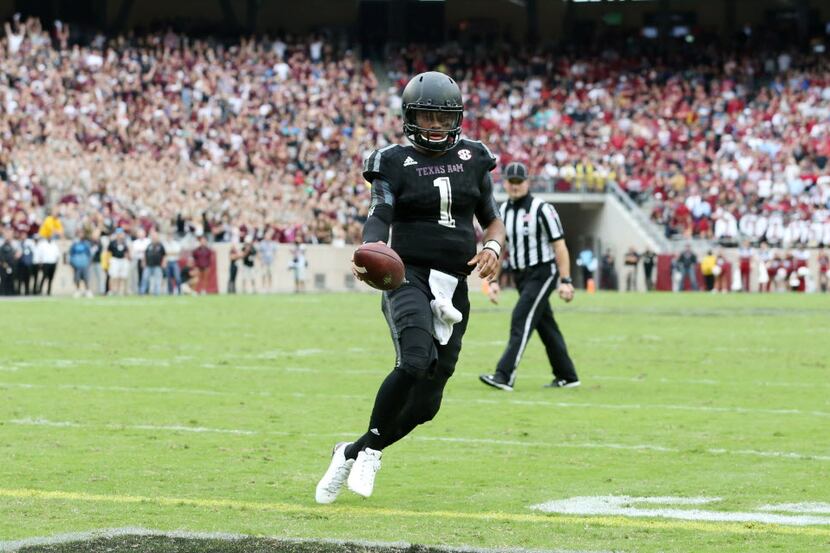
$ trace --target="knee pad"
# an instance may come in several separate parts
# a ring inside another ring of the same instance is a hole
[[[435,374],[438,357],[435,343],[431,334],[419,328],[412,327],[403,330],[400,335],[400,369],[417,378],[432,378]]]

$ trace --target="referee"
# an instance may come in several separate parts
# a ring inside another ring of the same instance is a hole
[[[531,334],[537,330],[546,350],[554,377],[546,387],[559,388],[575,387],[580,385],[573,363],[568,354],[566,344],[555,320],[549,302],[549,296],[559,280],[558,294],[566,302],[573,300],[574,290],[570,273],[570,259],[558,214],[552,205],[530,195],[527,169],[522,163],[514,162],[505,167],[506,187],[509,198],[499,209],[506,228],[509,265],[513,272],[520,296],[512,314],[509,342],[493,374],[480,375],[480,380],[485,384],[506,391],[513,391],[517,368]],[[500,290],[497,281],[490,284],[489,300],[497,304]]]

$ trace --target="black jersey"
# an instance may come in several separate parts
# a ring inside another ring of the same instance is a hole
[[[461,139],[454,148],[437,156],[422,153],[412,146],[392,145],[375,151],[364,162],[363,177],[373,184],[371,213],[378,204],[387,204],[393,207],[390,245],[401,257],[404,263],[435,269],[457,275],[468,275],[473,269],[466,264],[476,254],[477,244],[473,222],[474,214],[484,228],[499,216],[492,194],[492,183],[488,173],[496,167],[496,159],[482,142]]]

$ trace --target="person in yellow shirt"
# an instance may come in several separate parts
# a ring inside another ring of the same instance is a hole
[[[704,278],[706,290],[708,291],[712,291],[714,287],[715,277],[715,267],[717,264],[717,259],[714,255],[712,250],[709,250],[706,256],[700,261],[701,271]]]
[[[38,232],[40,236],[48,239],[54,236],[62,236],[64,232],[63,226],[58,216],[55,208],[51,208],[49,214],[42,223]]]
[[[673,174],[669,179],[670,186],[676,191],[680,192],[686,189],[686,177],[682,173],[678,171]]]

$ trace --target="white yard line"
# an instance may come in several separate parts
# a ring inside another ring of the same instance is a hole
[[[675,379],[663,377],[655,377],[645,375],[641,377],[634,377],[603,375],[590,375],[582,381],[589,382],[592,380],[607,381],[617,381],[637,383],[651,383],[656,382],[674,384],[711,385],[723,386],[731,384],[738,384],[734,381],[725,381],[713,379]],[[818,387],[823,388],[830,387],[830,384],[820,383],[786,382],[784,381],[752,381],[749,385],[760,387],[782,387],[805,388],[814,388]]]
[[[45,419],[29,419],[14,419],[7,421],[10,424],[32,426],[40,426],[64,428],[101,428],[111,430],[131,430],[154,431],[179,432],[204,433],[215,433],[237,435],[256,435],[261,433],[254,431],[235,429],[225,429],[178,425],[161,425],[139,424],[132,425],[112,424],[97,425],[64,421],[53,421]],[[281,434],[287,435],[290,433],[286,432]]]
[[[262,365],[253,365],[247,364],[243,365],[231,364],[202,363],[198,366],[208,369],[231,370],[258,372],[280,372],[297,373],[339,375],[343,374],[352,375],[366,375],[377,376],[380,378],[385,377],[388,373],[390,369],[349,369],[325,370],[308,367],[286,366]]]
[[[53,385],[22,383],[12,383],[0,382],[0,389],[5,388],[32,389],[53,389],[87,391],[115,392],[148,394],[181,394],[190,395],[223,396],[236,395],[231,393],[212,390],[181,388],[157,387],[104,386],[81,384],[57,384]],[[260,395],[267,394],[266,392],[258,392],[253,395]]]
[[[0,366],[0,372],[17,372],[21,369],[34,368],[62,368],[123,365],[141,367],[170,368],[181,362],[207,369],[232,370],[262,372],[289,372],[315,374],[385,376],[389,370],[388,366],[375,369],[355,369],[344,367],[333,369],[323,369],[307,367],[283,366],[270,363],[251,363],[251,361],[269,361],[291,356],[302,357],[326,354],[394,354],[390,351],[359,348],[349,348],[339,352],[317,349],[271,350],[257,354],[224,357],[221,362],[209,361],[199,363],[196,357],[179,355],[171,359],[134,357],[114,359],[48,359],[33,361],[10,362]],[[722,380],[706,378],[681,378],[659,377],[653,372],[639,376],[631,376],[588,374],[583,378],[583,383],[588,384],[592,381],[626,382],[638,384],[654,384],[652,383],[714,386],[749,385],[757,387],[808,388],[830,388],[830,383],[814,383],[783,381],[768,381],[758,380],[747,383],[738,383],[733,380]],[[478,373],[462,371],[457,371],[454,376],[476,378]]]
[[[676,404],[608,404],[584,402],[569,402],[538,400],[492,399],[470,399],[450,398],[444,401],[467,403],[498,404],[505,403],[519,405],[534,405],[567,408],[578,408],[624,410],[657,409],[725,413],[757,414],[794,415],[805,415],[817,417],[830,417],[830,412],[818,411],[808,411],[797,409],[776,409],[733,407],[700,406]]]
[[[469,399],[465,398],[451,397],[443,400],[448,403],[467,403],[493,405],[504,404],[531,406],[544,406],[561,408],[627,410],[640,410],[645,409],[691,411],[718,413],[789,415],[830,418],[830,412],[816,410],[731,407],[672,404],[632,404],[628,403],[612,404],[585,402],[572,402],[541,400],[531,400],[509,399],[505,397],[491,399],[481,398]],[[60,384],[54,385],[0,382],[0,388],[43,389],[55,388],[67,390],[121,392],[125,393],[155,393],[216,396],[232,396],[237,394],[212,390],[184,388],[157,387],[99,386],[84,384]],[[353,395],[292,392],[271,393],[266,391],[259,391],[243,394],[247,396],[276,397],[287,395],[293,397],[324,397],[329,400],[337,399],[344,400],[367,399],[365,395]]]
[[[602,442],[550,442],[523,440],[503,440],[487,438],[451,437],[411,435],[407,439],[422,441],[502,446],[538,447],[556,449],[601,449],[662,452],[667,453],[684,453],[689,450],[653,444],[621,444]],[[273,435],[286,436],[295,435],[297,432],[279,431],[261,431],[246,429],[236,429],[201,427],[181,425],[127,424],[94,424],[65,421],[53,421],[42,418],[7,419],[8,424],[31,426],[81,428],[116,430],[130,430],[226,434],[235,435]],[[755,456],[760,457],[830,462],[830,455],[817,455],[805,453],[747,450],[731,450],[719,448],[708,448],[701,451],[714,455]],[[358,433],[302,433],[308,437],[335,438],[353,436]]]
[[[650,444],[620,444],[601,442],[564,443],[487,439],[416,436],[412,438],[424,441],[433,441],[486,444],[510,446],[543,447],[558,448],[593,449],[634,450],[676,453],[682,453],[689,450]],[[791,452],[747,450],[729,450],[721,448],[706,448],[701,451],[714,455],[738,455],[806,460],[830,461],[830,455],[815,455]]]

